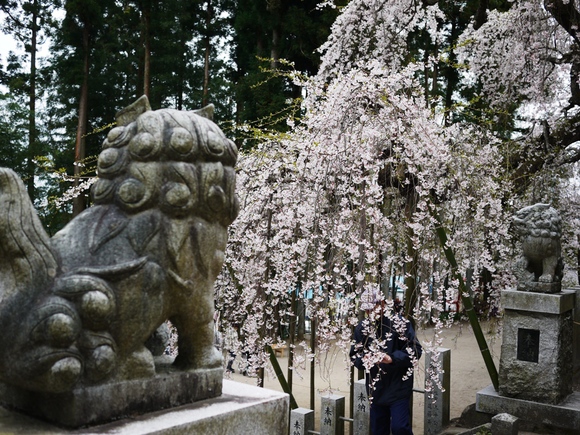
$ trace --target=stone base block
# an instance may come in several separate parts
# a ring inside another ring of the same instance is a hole
[[[509,291],[503,291],[502,296],[502,303],[505,309],[503,334],[499,372],[499,393],[503,396],[539,402],[556,404],[572,393],[573,365],[573,318],[574,294],[562,293],[555,295],[543,295]]]
[[[501,302],[504,309],[515,310],[527,312],[533,312],[547,314],[562,314],[575,308],[575,292],[570,290],[565,290],[557,294],[537,294],[526,292],[511,290],[503,290],[501,294]]]
[[[204,400],[188,405],[133,417],[103,425],[69,431],[39,420],[34,419],[15,412],[0,408],[0,433],[15,433],[31,435],[64,435],[68,434],[83,435],[104,435],[108,434],[123,435],[187,435],[267,435],[288,433],[289,415],[289,398],[287,394],[226,380],[223,380],[223,394],[219,397]]]
[[[491,425],[492,433],[495,435],[518,435],[519,431],[519,420],[518,418],[507,413],[496,414],[492,419]]]
[[[132,416],[192,403],[201,400],[219,396],[222,391],[223,368],[219,367],[214,369],[206,369],[187,372],[176,370],[169,365],[157,368],[158,373],[154,378],[133,380],[79,388],[66,393],[54,394],[27,391],[5,384],[0,384],[0,405],[62,426],[74,428],[99,424]]]
[[[543,283],[545,282],[525,282],[518,285],[518,291],[525,291],[537,293],[559,293],[561,290],[561,282]]]
[[[476,411],[492,414],[506,413],[524,420],[540,424],[544,424],[564,429],[576,429],[580,428],[580,392],[574,392],[561,402],[557,404],[553,404],[541,403],[500,396],[491,385],[476,393]]]

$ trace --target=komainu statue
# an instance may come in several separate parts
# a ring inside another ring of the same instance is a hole
[[[10,169],[0,169],[0,313],[0,379],[4,388],[0,393],[1,403],[66,425],[79,426],[119,418],[124,415],[187,403],[221,394],[221,353],[214,348],[213,301],[213,284],[223,264],[228,226],[239,212],[234,183],[237,148],[214,123],[198,113],[165,109],[151,111],[147,98],[143,97],[117,115],[117,126],[109,132],[98,160],[98,178],[92,189],[94,205],[79,215],[52,238],[45,233],[20,179]],[[170,366],[159,365],[145,343],[169,319],[178,330],[178,355]],[[125,403],[110,405],[106,401],[117,402],[126,391]],[[84,401],[92,401],[89,416]]]
[[[523,257],[518,263],[518,269],[516,273],[518,277],[518,290],[548,293],[555,293],[561,291],[561,281],[563,274],[563,262],[561,254],[561,243],[562,221],[557,211],[548,204],[539,203],[525,208],[518,211],[513,219],[515,229],[522,238]]]

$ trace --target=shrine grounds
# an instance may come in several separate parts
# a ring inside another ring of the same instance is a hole
[[[451,349],[451,388],[450,419],[458,419],[467,406],[475,403],[476,392],[492,383],[491,382],[473,332],[467,322],[462,322],[442,331],[443,341],[441,347]],[[330,392],[346,397],[346,416],[350,416],[348,373],[342,353],[333,347],[325,356],[327,370],[316,367],[316,383],[315,418],[317,430],[320,416],[320,395]],[[309,408],[310,400],[310,372],[309,368],[303,369],[293,375],[293,394],[300,407]],[[498,331],[500,327],[496,321],[482,323],[482,328],[498,370],[501,345],[501,335]],[[424,394],[414,392],[413,419],[413,428],[415,435],[423,434],[423,416]],[[255,385],[256,379],[241,375],[239,369],[240,359],[239,355],[234,366],[236,372],[229,375],[235,381]],[[282,391],[278,380],[267,370],[264,381],[264,388]],[[415,375],[415,388],[424,390],[424,356]],[[433,338],[432,328],[418,329],[417,334],[422,343]],[[287,352],[282,356],[278,355],[278,361],[285,375],[287,374]],[[344,429],[348,428],[347,422]]]

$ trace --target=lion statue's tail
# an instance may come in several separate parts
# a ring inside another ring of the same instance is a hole
[[[0,375],[3,379],[34,389],[54,391],[66,390],[75,383],[82,370],[81,360],[71,348],[80,330],[80,322],[75,309],[70,302],[51,293],[50,289],[57,274],[58,262],[51,248],[51,242],[38,217],[22,181],[13,170],[0,168],[0,271],[0,346],[7,357],[0,362]]]

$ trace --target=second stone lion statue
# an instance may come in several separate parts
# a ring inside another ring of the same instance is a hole
[[[557,211],[548,204],[539,203],[524,208],[518,211],[513,219],[514,226],[522,241],[523,256],[518,264],[519,268],[515,271],[518,277],[518,289],[522,290],[552,293],[559,292],[563,273],[563,263],[561,255],[561,243],[562,221]]]

